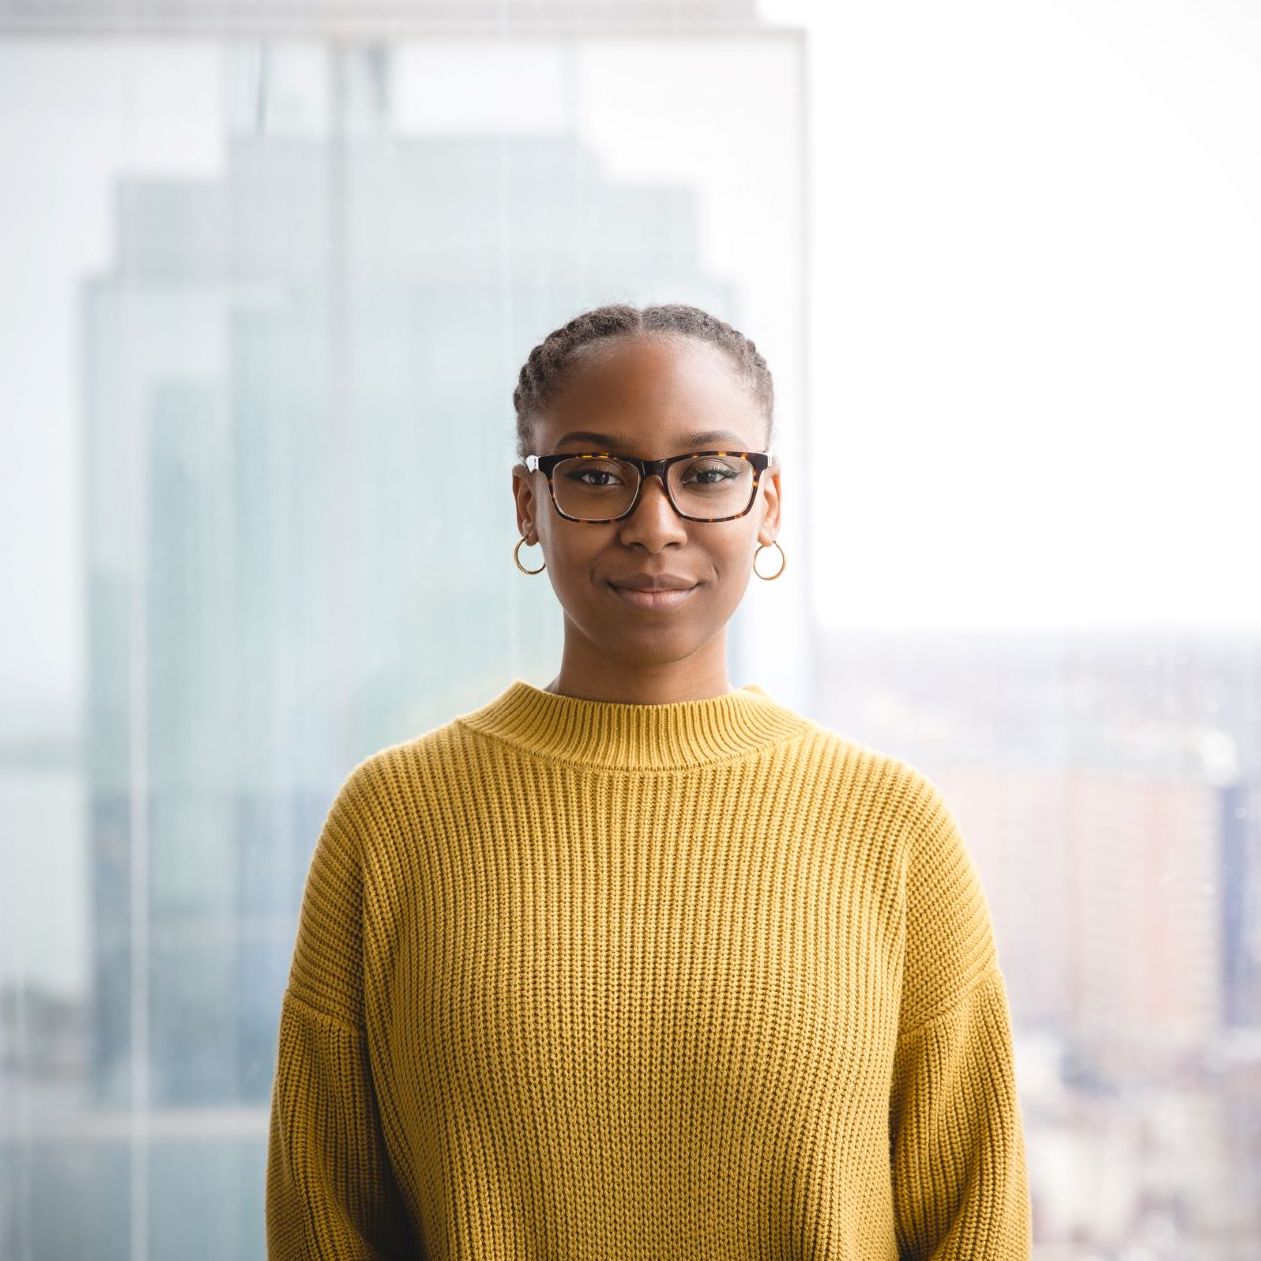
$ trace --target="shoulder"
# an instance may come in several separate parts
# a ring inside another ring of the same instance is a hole
[[[338,792],[338,801],[348,813],[373,824],[377,830],[392,823],[401,823],[454,780],[459,770],[467,764],[469,753],[467,734],[458,721],[452,720],[408,739],[384,746],[365,756],[347,773]]]
[[[847,826],[860,831],[867,847],[893,866],[896,882],[893,901],[903,919],[905,967],[901,1019],[905,1029],[947,1010],[996,966],[997,954],[993,925],[980,873],[943,789],[928,773],[905,758],[837,734],[815,724],[816,761],[833,778],[829,787],[844,803],[842,816]]]
[[[497,745],[481,738],[457,716],[407,739],[378,748],[355,764],[342,781],[334,808],[355,827],[360,854],[372,865],[396,852],[400,845],[411,850],[421,838],[448,825],[453,816],[475,808],[488,783],[503,780],[496,768]]]
[[[857,800],[867,812],[885,820],[908,838],[941,825],[943,814],[948,814],[942,791],[927,773],[900,756],[839,732],[813,719],[799,715],[804,728],[798,756],[813,764],[816,774],[824,779],[829,790]]]
[[[823,773],[831,777],[831,787],[856,805],[867,825],[894,834],[910,891],[919,890],[927,897],[950,888],[975,901],[980,887],[978,872],[955,815],[940,785],[925,771],[900,756],[842,736],[814,722],[811,755]]]

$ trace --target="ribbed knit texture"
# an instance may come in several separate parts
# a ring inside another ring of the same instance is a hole
[[[1031,1254],[1031,1213],[1006,990],[979,875],[938,789],[907,763],[843,738],[776,702],[756,684],[708,699],[642,706],[557,696],[518,679],[486,706],[361,761],[342,784],[314,848],[281,1015],[266,1176],[266,1235],[270,1259],[426,1258],[430,1261],[757,1261],[761,1259],[1027,1261]]]

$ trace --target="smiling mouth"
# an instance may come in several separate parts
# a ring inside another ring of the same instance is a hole
[[[609,587],[622,602],[633,608],[649,610],[664,610],[673,608],[688,601],[701,584],[682,589],[658,589],[646,590],[618,587],[608,582]]]

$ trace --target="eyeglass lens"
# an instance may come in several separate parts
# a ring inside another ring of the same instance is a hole
[[[739,515],[749,507],[754,491],[755,468],[745,457],[730,455],[704,455],[678,461],[669,467],[667,478],[669,493],[678,511],[686,517],[703,520]],[[552,484],[557,506],[564,514],[578,519],[596,521],[617,517],[626,512],[634,499],[640,478],[637,468],[614,457],[577,457],[559,462],[553,470]]]

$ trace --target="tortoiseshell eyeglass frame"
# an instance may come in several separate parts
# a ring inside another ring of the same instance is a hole
[[[527,471],[542,471],[546,477],[554,510],[564,519],[587,524],[603,524],[622,520],[632,515],[641,499],[644,485],[648,477],[657,475],[676,514],[684,520],[713,523],[734,520],[747,514],[755,502],[761,476],[774,460],[774,452],[706,450],[685,453],[657,460],[648,460],[611,452],[567,452],[545,455],[530,454],[524,458]],[[717,518],[695,517],[682,512],[674,500],[669,486],[667,473],[670,466],[681,461],[705,456],[741,456],[753,466],[754,474],[749,502],[740,513]],[[633,501],[624,512],[615,517],[600,519],[576,518],[561,510],[556,500],[552,477],[554,468],[563,461],[573,459],[609,459],[615,459],[632,466],[639,471],[639,481]]]

